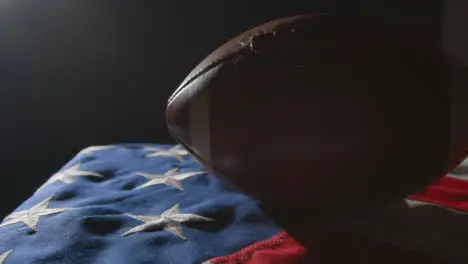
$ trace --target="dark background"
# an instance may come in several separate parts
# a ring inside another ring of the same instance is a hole
[[[253,26],[279,17],[313,11],[337,13],[360,13],[385,19],[398,23],[421,26],[438,36],[443,1],[398,1],[360,0],[327,1],[321,0],[300,1],[288,0],[284,1],[224,0],[209,1],[197,0],[110,1],[88,0],[43,0],[39,1],[1,0],[0,6],[0,218],[8,213],[31,195],[38,186],[83,148],[90,145],[137,142],[174,143],[166,131],[164,111],[167,98],[192,68],[212,50],[235,35]]]

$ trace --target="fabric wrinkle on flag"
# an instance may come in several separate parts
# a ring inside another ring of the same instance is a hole
[[[45,263],[49,264],[78,263],[120,264],[127,263],[201,263],[210,259],[231,254],[254,243],[270,238],[283,230],[262,212],[259,201],[236,191],[200,167],[180,146],[157,144],[122,144],[109,146],[94,146],[83,150],[69,162],[12,213],[0,225],[0,264]]]
[[[339,228],[343,228],[345,236],[340,235],[323,241],[330,244],[315,251],[310,248],[306,249],[271,219],[264,214],[258,201],[236,190],[204,169],[181,146],[156,144],[122,144],[105,146],[94,146],[84,149],[48,180],[30,197],[0,223],[0,264],[46,263],[51,264],[75,263],[98,264],[156,263],[253,264],[272,264],[321,263],[319,253],[324,253],[331,259],[337,257],[339,263],[357,261],[361,263],[438,263],[433,257],[464,263],[468,260],[468,255],[464,249],[468,242],[463,236],[468,233],[463,220],[468,219],[468,201],[467,160],[449,174],[423,190],[407,197],[373,215],[363,215],[355,219],[346,219]],[[296,227],[307,233],[307,227]],[[312,241],[320,238],[310,237]]]

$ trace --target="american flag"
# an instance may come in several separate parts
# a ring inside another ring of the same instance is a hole
[[[233,189],[203,169],[179,145],[123,145],[95,146],[84,149],[48,180],[27,200],[3,220],[0,226],[0,264],[13,264],[42,263],[52,264],[77,263],[95,264],[186,263],[227,263],[228,259],[240,258],[239,251],[246,264],[251,250],[267,249],[261,242],[275,240],[277,248],[288,242],[282,234],[282,228],[277,225],[262,212],[258,201]]]
[[[0,264],[70,264],[74,263],[97,264],[201,263],[206,264],[274,264],[309,263],[324,263],[311,256],[311,248],[307,250],[264,213],[258,201],[234,189],[200,167],[179,145],[144,144],[122,144],[90,147],[80,152],[60,170],[49,178],[35,193],[0,223]],[[467,247],[468,221],[468,200],[467,161],[456,170],[424,190],[377,212],[344,221],[336,226],[337,230],[342,227],[351,236],[331,238],[329,258],[341,259],[337,263],[428,263],[427,259],[441,259],[443,263],[457,262],[464,263],[468,261]],[[366,242],[347,238],[355,236],[367,238]],[[328,249],[321,247],[314,255]],[[419,254],[406,254],[406,249]],[[307,232],[307,225],[298,228]]]

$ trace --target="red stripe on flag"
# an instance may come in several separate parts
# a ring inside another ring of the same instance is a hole
[[[468,181],[458,179],[449,177],[444,177],[433,184],[427,187],[422,191],[409,196],[408,199],[413,200],[424,202],[431,203],[445,207],[463,211],[468,211]]]
[[[217,264],[286,264],[309,263],[390,263],[442,263],[444,262],[421,253],[403,249],[389,244],[373,241],[348,233],[333,233],[325,232],[321,235],[314,232],[308,232],[307,226],[299,225],[299,234],[303,234],[309,238],[302,241],[315,240],[310,246],[308,254],[305,248],[284,231],[269,239],[255,243],[233,254],[227,256],[215,258],[206,263]],[[444,177],[421,191],[407,197],[407,199],[430,203],[445,207],[468,212],[468,181],[449,177]]]
[[[208,262],[212,264],[292,264],[301,263],[302,259],[305,258],[306,250],[287,233],[283,231],[269,239],[255,243],[231,255],[214,258]]]

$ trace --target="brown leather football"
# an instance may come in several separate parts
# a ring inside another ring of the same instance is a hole
[[[241,190],[261,200],[266,206],[293,216],[312,211],[318,215],[338,215],[357,211],[380,205],[422,187],[443,174],[456,164],[450,145],[450,103],[449,84],[445,57],[437,44],[416,30],[356,17],[337,17],[326,15],[302,15],[273,21],[252,29],[232,39],[213,52],[190,73],[169,100],[167,108],[167,122],[170,133],[203,165]]]

